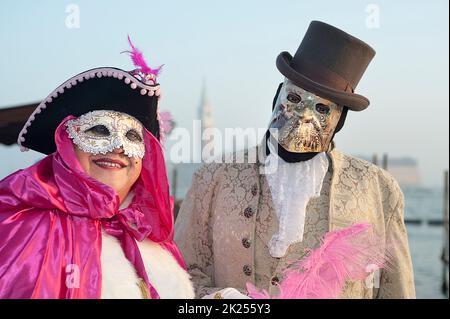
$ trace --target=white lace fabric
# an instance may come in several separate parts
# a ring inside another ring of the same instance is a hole
[[[308,203],[311,198],[319,196],[324,178],[328,169],[329,164],[327,156],[324,152],[318,154],[310,160],[296,163],[288,163],[271,152],[266,159],[266,163],[270,161],[272,166],[274,162],[277,168],[266,176],[272,196],[273,203],[279,224],[278,232],[275,233],[269,242],[269,250],[272,257],[280,258],[285,255],[290,245],[296,243],[301,242],[303,238],[306,209]]]

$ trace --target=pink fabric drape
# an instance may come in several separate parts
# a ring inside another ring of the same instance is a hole
[[[75,117],[69,116],[64,119],[55,132],[57,151],[28,168],[13,173],[0,182],[0,298],[101,298],[101,229],[118,238],[126,256],[134,266],[138,274],[146,283],[153,298],[160,298],[150,283],[136,242],[146,238],[159,243],[172,254],[181,266],[185,268],[182,257],[173,240],[173,201],[169,194],[169,189],[162,148],[158,140],[146,130],[144,136],[146,150],[140,177],[134,186],[135,195],[129,207],[119,211],[120,202],[117,193],[110,187],[97,181],[85,174],[76,158],[71,141],[66,132],[64,122]]]

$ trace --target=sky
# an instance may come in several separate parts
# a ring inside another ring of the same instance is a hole
[[[364,112],[350,112],[343,130],[336,135],[335,140],[338,148],[349,154],[369,156],[386,153],[391,157],[413,157],[418,161],[424,185],[435,186],[441,184],[443,171],[449,167],[449,79],[448,0],[418,1],[395,0],[385,1],[345,0],[341,1],[158,1],[49,1],[1,0],[0,5],[0,108],[42,100],[57,86],[70,77],[87,69],[102,66],[113,66],[128,70],[133,68],[129,58],[119,52],[128,49],[127,33],[144,53],[151,66],[165,65],[159,79],[163,93],[160,107],[173,113],[178,127],[192,128],[192,119],[197,117],[203,81],[206,85],[208,98],[212,106],[215,125],[221,130],[228,127],[265,128],[270,120],[272,99],[278,84],[284,79],[275,66],[276,56],[283,51],[295,53],[310,22],[315,19],[327,22],[365,41],[378,52],[357,87],[356,92],[368,97],[372,103]],[[17,147],[0,146],[0,178],[13,171],[30,164],[41,155],[32,152],[20,153]],[[73,8],[79,11],[79,26],[67,23],[74,14]]]

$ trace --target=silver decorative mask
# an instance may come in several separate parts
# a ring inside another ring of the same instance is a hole
[[[70,120],[66,123],[68,135],[79,148],[85,152],[93,154],[105,154],[114,150],[114,149],[122,147],[126,155],[130,157],[143,158],[145,154],[145,147],[143,135],[143,125],[135,118],[127,114],[114,111],[100,110],[86,113],[76,119]]]
[[[299,87],[294,84],[289,80],[285,79],[277,100],[269,125],[269,130],[272,137],[287,151],[296,153],[323,152],[327,151],[342,112],[343,107],[326,99],[322,98]]]

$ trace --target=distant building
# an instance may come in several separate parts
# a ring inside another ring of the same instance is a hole
[[[192,176],[197,169],[201,167],[202,163],[179,163],[175,164],[168,161],[167,163],[169,183],[171,184],[171,193],[176,199],[180,199],[184,198],[191,184]],[[199,105],[198,108],[198,115],[196,120],[201,120],[201,135],[207,129],[214,128],[214,122],[212,114],[212,107],[207,97],[205,81],[203,83]],[[209,146],[209,153],[214,154],[212,137],[204,138],[206,139],[201,138],[201,143],[195,148],[201,152],[204,148],[205,144]]]
[[[416,160],[408,157],[403,158],[393,158],[388,160],[388,164],[387,169],[396,179],[400,185],[405,186],[418,186],[420,183],[420,176],[418,168],[418,164]]]
[[[357,156],[371,162],[383,168],[387,169],[388,172],[391,173],[401,186],[419,186],[421,181],[419,172],[418,163],[415,159],[410,157],[394,158],[389,158],[385,154],[380,162],[376,154],[370,158],[366,156]]]
[[[212,108],[207,97],[206,90],[206,85],[204,81],[203,84],[200,103],[198,110],[198,119],[201,120],[201,133],[205,132],[205,129],[209,129],[214,127],[214,123],[212,113]],[[213,140],[210,136],[206,138],[201,140],[201,150],[203,150],[205,145],[209,144],[212,148],[210,150],[213,154],[213,143],[212,145]]]
[[[17,140],[19,134],[26,122],[28,118],[38,105],[39,101],[34,103],[4,108],[5,107],[0,108],[0,144],[8,145],[12,145],[16,144]]]

